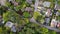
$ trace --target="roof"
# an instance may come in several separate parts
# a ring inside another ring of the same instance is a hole
[[[44,7],[50,7],[51,2],[49,2],[45,1],[43,4]]]
[[[16,32],[16,28],[14,24],[11,29],[11,31]]]
[[[60,5],[56,4],[55,7],[56,10],[60,10]]]
[[[32,0],[26,0],[27,3],[31,4],[32,2]]]
[[[9,21],[4,25],[7,27],[12,27],[13,25],[13,23]]]

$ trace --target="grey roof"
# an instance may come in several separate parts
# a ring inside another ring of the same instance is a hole
[[[45,1],[43,4],[44,7],[50,7],[51,2],[49,2]]]
[[[14,32],[18,31],[16,30],[16,26],[14,24],[11,28],[12,33],[13,32]]]
[[[50,18],[45,18],[45,22],[48,23],[50,22]]]
[[[30,5],[32,2],[32,0],[26,0],[26,3],[27,1]]]
[[[56,16],[59,16],[60,14],[59,12],[56,12]]]
[[[55,8],[56,10],[60,10],[60,5],[56,4],[55,3]]]
[[[30,22],[36,22],[36,20],[32,17],[30,20]]]

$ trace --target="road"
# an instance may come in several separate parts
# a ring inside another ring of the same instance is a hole
[[[35,23],[41,26],[42,27],[44,27],[50,30],[53,30],[57,32],[60,32],[60,30],[59,29],[48,26],[40,24],[34,20],[34,19],[33,17],[30,21],[30,22]]]

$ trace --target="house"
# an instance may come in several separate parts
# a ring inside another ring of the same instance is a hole
[[[14,24],[12,22],[8,21],[7,23],[6,21],[5,27],[7,27],[11,28]]]
[[[50,21],[50,18],[45,18],[46,25],[48,25]]]
[[[26,0],[27,3],[31,4],[32,2],[32,0]]]
[[[60,10],[60,5],[56,4],[55,5],[54,9],[59,10]]]
[[[36,21],[33,16],[30,20],[30,22],[35,22],[36,24]]]
[[[57,22],[56,19],[52,19],[51,23],[51,27],[56,27],[57,26]]]
[[[31,7],[27,7],[26,6],[25,11],[31,12],[32,10],[32,8]]]
[[[56,16],[59,16],[60,14],[59,12],[56,12]]]
[[[13,2],[14,6],[18,6],[18,2]]]
[[[11,30],[12,32],[16,32],[17,30],[15,25],[14,24],[11,28]]]
[[[46,7],[50,7],[51,3],[52,2],[49,2],[45,1],[44,3],[43,1],[43,6]]]
[[[46,11],[45,15],[47,17],[53,16],[52,15],[51,9],[47,9],[47,13]]]
[[[60,21],[57,25],[58,28],[60,28]]]
[[[39,6],[42,6],[43,5],[43,1],[41,0],[39,2]]]

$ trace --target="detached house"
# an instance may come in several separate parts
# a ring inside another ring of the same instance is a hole
[[[51,3],[52,2],[48,2],[46,0],[43,4],[44,7],[50,7]]]
[[[55,7],[53,7],[57,10],[60,10],[60,5],[56,4],[55,3]]]
[[[13,23],[9,21],[7,22],[6,22],[5,26],[11,28],[13,25]]]

